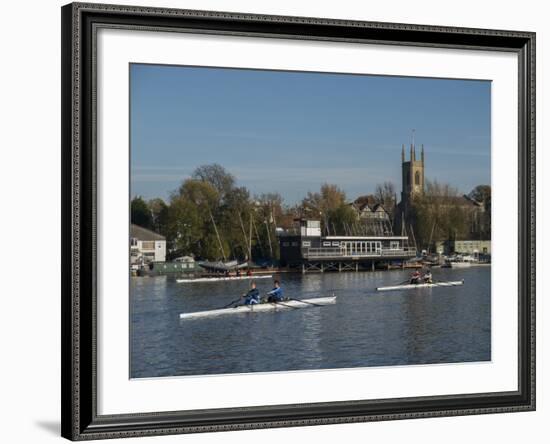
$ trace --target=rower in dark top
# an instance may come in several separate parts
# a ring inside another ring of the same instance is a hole
[[[267,293],[268,297],[267,301],[270,302],[278,302],[283,301],[283,293],[282,289],[278,280],[274,280],[274,287],[271,291]]]
[[[421,275],[419,271],[417,270],[411,275],[410,284],[419,284],[420,282]]]
[[[260,301],[260,294],[256,286],[255,282],[251,282],[251,288],[245,296],[244,305],[249,305],[258,304]]]

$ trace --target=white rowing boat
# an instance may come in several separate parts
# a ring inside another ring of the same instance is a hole
[[[235,276],[213,277],[200,278],[188,279],[177,279],[175,282],[180,283],[208,282],[229,281],[243,280],[258,279],[272,278],[272,275],[260,275],[250,276],[247,275],[243,276]]]
[[[241,313],[260,312],[294,309],[298,309],[312,307],[324,306],[336,303],[336,296],[319,298],[299,300],[291,300],[279,302],[255,304],[253,305],[243,305],[232,308],[228,308],[198,312],[184,313],[180,313],[180,319],[191,319]]]
[[[459,281],[437,282],[432,283],[412,284],[406,284],[393,286],[383,287],[379,287],[375,290],[380,291],[384,291],[401,290],[422,288],[443,287],[447,287],[460,286],[464,284],[464,280]]]

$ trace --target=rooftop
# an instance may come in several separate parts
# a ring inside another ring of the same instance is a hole
[[[146,241],[150,241],[165,240],[165,237],[155,232],[140,226],[133,224],[131,224],[130,232],[130,236],[139,240]]]

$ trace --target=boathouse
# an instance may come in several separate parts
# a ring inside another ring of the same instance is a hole
[[[333,270],[337,271],[373,269],[377,267],[389,267],[393,264],[400,264],[416,255],[416,249],[409,246],[408,236],[342,236],[334,235],[322,236],[321,231],[321,223],[317,220],[310,220],[300,219],[298,229],[284,231],[279,233],[280,257],[281,265],[291,268],[301,268],[304,273],[308,271],[326,271]]]

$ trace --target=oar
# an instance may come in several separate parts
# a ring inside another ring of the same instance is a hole
[[[240,301],[240,300],[242,296],[237,299],[233,301],[232,301],[226,305],[222,307],[221,307],[217,309],[222,309],[227,308],[233,304],[239,301]]]
[[[403,285],[410,282],[410,279],[406,279],[408,280],[395,284],[391,285],[394,286]]]
[[[296,309],[299,307],[290,306],[292,305],[285,304],[281,301],[267,301],[264,303],[269,303],[278,304],[289,308]],[[266,296],[271,296],[270,292],[266,293]]]
[[[293,298],[289,298],[289,300],[300,302],[306,304],[312,305],[313,306],[321,307],[324,305],[318,304],[316,304],[311,302],[298,299]],[[295,308],[297,307],[292,307]]]

